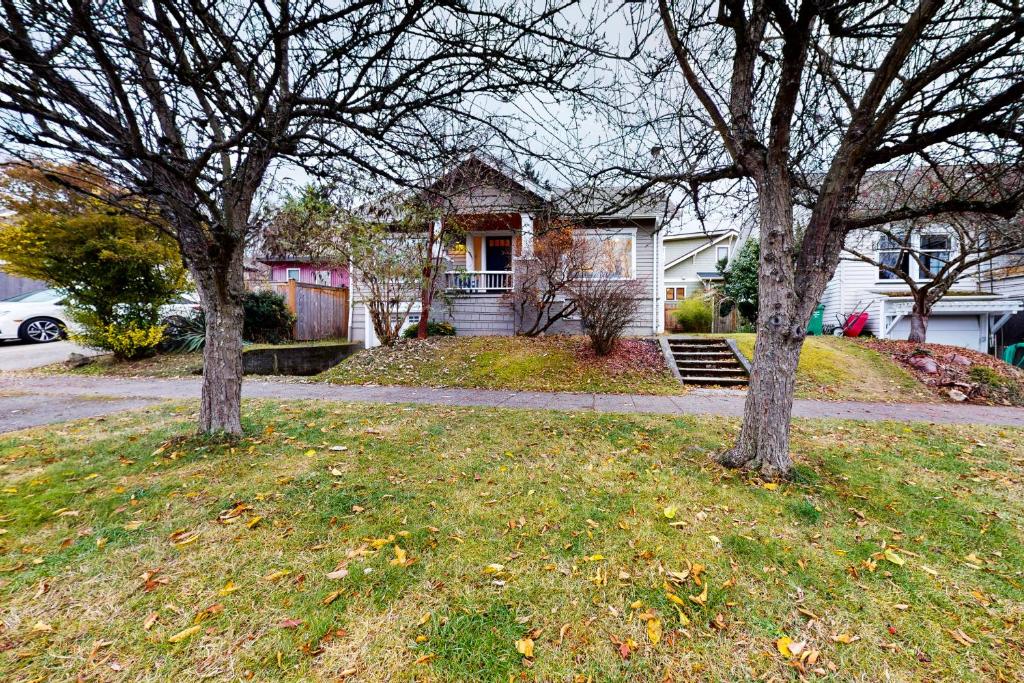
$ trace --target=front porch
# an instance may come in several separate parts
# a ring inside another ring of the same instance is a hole
[[[444,276],[444,288],[449,291],[473,295],[482,294],[499,294],[512,290],[513,284],[514,260],[532,255],[533,241],[533,216],[528,213],[508,213],[460,215],[457,220],[466,225],[464,237],[448,253],[448,269]]]

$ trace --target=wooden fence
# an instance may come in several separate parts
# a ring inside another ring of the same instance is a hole
[[[257,288],[271,289],[284,297],[288,307],[296,317],[294,332],[294,338],[299,341],[306,341],[348,337],[349,290],[345,288],[332,287],[288,280],[287,282],[271,281],[256,285]]]

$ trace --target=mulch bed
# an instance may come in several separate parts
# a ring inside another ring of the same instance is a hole
[[[887,354],[916,376],[918,380],[938,395],[952,401],[992,405],[1024,405],[1024,372],[990,355],[956,346],[896,340],[884,340],[867,338],[859,341],[864,345],[878,352]]]
[[[630,372],[661,372],[666,370],[665,360],[660,347],[650,340],[628,338],[619,340],[611,353],[603,357],[596,355],[586,338],[574,337],[568,339],[576,345],[576,358],[583,363],[600,365],[612,375],[617,375]]]

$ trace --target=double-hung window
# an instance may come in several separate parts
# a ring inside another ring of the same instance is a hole
[[[924,280],[934,277],[949,260],[952,247],[951,235],[946,234],[913,234],[899,241],[888,236],[882,236],[877,243],[877,259],[879,263],[878,280],[883,281],[899,280],[904,279],[889,269],[898,269],[914,280]]]

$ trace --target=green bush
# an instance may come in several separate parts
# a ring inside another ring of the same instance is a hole
[[[996,371],[989,367],[981,365],[975,365],[970,368],[968,374],[972,381],[991,387],[1002,387],[1008,382]]]
[[[710,302],[702,296],[692,296],[686,298],[678,305],[673,314],[677,327],[683,332],[697,333],[710,332],[713,312]]]
[[[451,323],[445,322],[441,322],[429,321],[427,325],[427,335],[431,337],[434,336],[455,336],[456,332],[455,328]],[[402,336],[407,339],[415,338],[417,334],[417,324],[409,327],[404,331]]]
[[[243,331],[243,339],[251,342],[276,344],[292,339],[295,317],[288,309],[283,296],[271,291],[246,292],[243,301],[244,314]]]
[[[95,321],[87,321],[79,316],[79,321],[83,323],[83,331],[72,335],[72,339],[84,345],[110,351],[118,360],[133,360],[153,355],[164,336],[164,326],[148,324],[130,319],[124,322],[111,323],[103,325]]]

